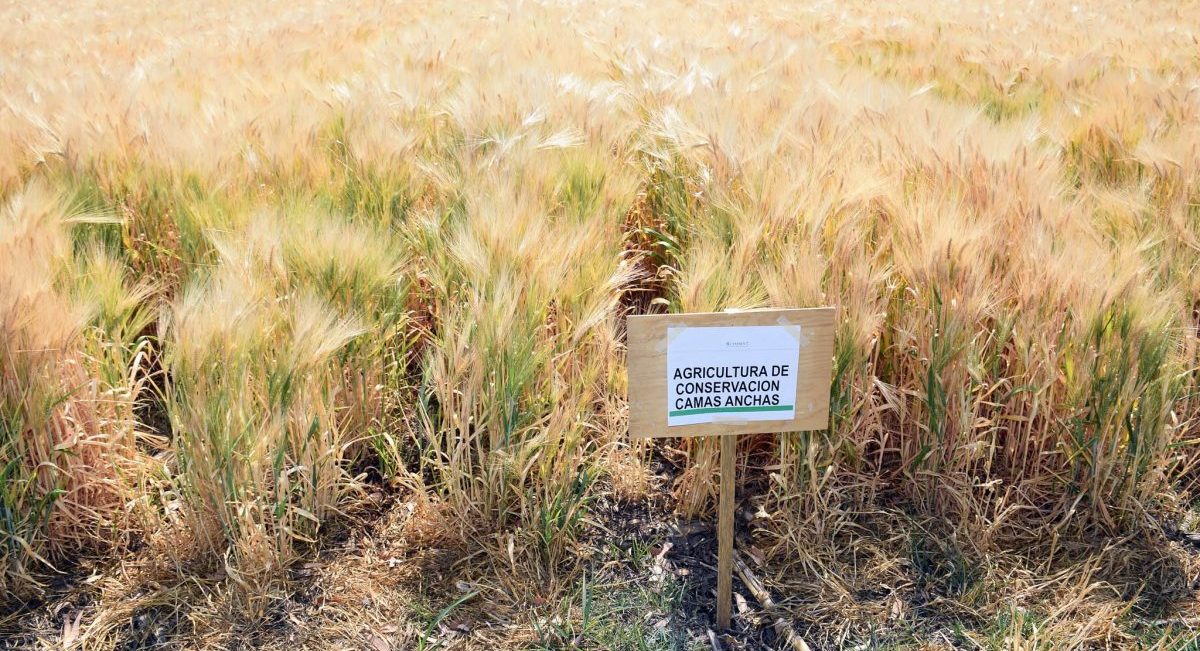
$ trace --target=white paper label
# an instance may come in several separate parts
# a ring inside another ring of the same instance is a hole
[[[787,326],[747,326],[743,327],[669,327],[667,357],[667,426],[674,426],[721,422],[792,420],[794,416],[800,340]]]

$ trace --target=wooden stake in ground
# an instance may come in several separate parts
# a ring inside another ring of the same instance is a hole
[[[718,537],[717,624],[723,630],[731,624],[736,435],[825,429],[828,425],[835,317],[833,308],[755,310],[742,312],[630,316],[627,323],[629,431],[634,438],[715,435],[720,437],[720,491]]]
[[[732,573],[734,538],[734,512],[736,435],[720,436],[720,483],[718,537],[718,582],[717,623],[720,628],[728,629],[730,625],[732,596]]]

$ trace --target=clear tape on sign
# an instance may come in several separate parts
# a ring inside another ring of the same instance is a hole
[[[685,324],[674,324],[668,323],[667,328],[667,336],[660,341],[655,347],[655,351],[659,353],[665,353],[670,343],[679,336],[689,327]]]
[[[798,341],[801,347],[807,346],[810,340],[800,324],[792,324],[785,316],[781,316],[777,319],[776,324],[784,327],[785,331]],[[667,323],[667,336],[661,340],[655,347],[656,352],[661,353],[665,352],[672,341],[683,333],[688,327],[685,323]],[[735,313],[754,310],[742,310],[727,308],[724,312]]]
[[[782,315],[777,321],[778,325],[783,326],[788,333],[799,342],[800,347],[806,347],[810,341],[807,335],[803,331],[803,326],[798,324],[794,325],[784,317]]]

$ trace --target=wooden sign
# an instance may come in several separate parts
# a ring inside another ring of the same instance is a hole
[[[627,344],[630,435],[634,438],[721,435],[717,612],[718,627],[729,628],[731,611],[734,497],[734,462],[737,435],[827,429],[835,321],[834,308],[773,309],[738,312],[629,316]]]
[[[691,436],[801,431],[827,428],[829,391],[833,352],[834,308],[757,310],[741,312],[635,316],[628,317],[628,373],[631,437]]]

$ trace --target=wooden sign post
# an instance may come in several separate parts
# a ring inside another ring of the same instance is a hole
[[[628,381],[631,436],[636,438],[714,435],[721,437],[718,542],[718,627],[729,628],[731,608],[736,435],[827,429],[835,321],[833,308],[804,309],[775,309],[738,312],[631,316],[628,320]]]

